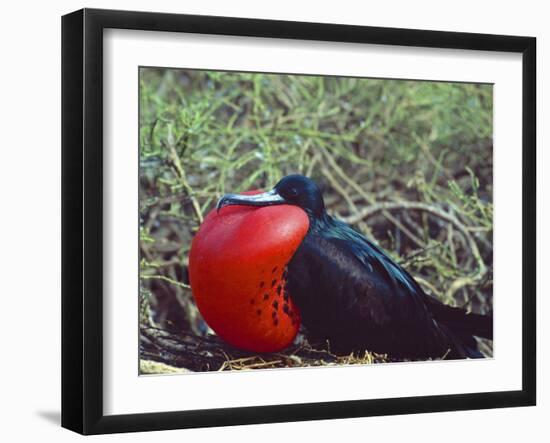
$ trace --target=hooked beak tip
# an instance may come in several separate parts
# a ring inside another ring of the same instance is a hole
[[[221,209],[224,205],[224,201],[226,196],[222,196],[218,201],[216,205],[216,213],[220,214],[219,213]]]

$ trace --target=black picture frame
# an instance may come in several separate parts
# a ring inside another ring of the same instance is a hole
[[[221,17],[84,9],[64,16],[62,20],[62,426],[83,434],[93,434],[292,421],[523,406],[536,404],[536,131],[536,38],[525,37],[401,29]],[[103,128],[103,31],[108,28],[310,40],[506,52],[522,54],[523,76],[522,120],[523,186],[523,240],[522,279],[522,389],[513,391],[281,405],[105,416],[103,410],[103,300],[102,296],[103,238],[103,150],[102,146]]]

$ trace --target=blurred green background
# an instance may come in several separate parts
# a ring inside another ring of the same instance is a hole
[[[492,135],[493,85],[434,82],[141,68],[140,73],[140,232],[141,323],[176,333],[183,332],[200,336],[210,332],[196,309],[188,286],[187,259],[191,241],[202,220],[223,193],[272,187],[280,178],[293,172],[313,177],[322,188],[329,212],[342,218],[379,244],[417,279],[424,289],[447,303],[465,307],[476,312],[492,313]],[[491,344],[484,343],[484,351],[491,355]]]

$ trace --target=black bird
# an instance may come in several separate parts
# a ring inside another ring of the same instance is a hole
[[[439,358],[444,357],[448,359],[484,357],[477,346],[474,336],[492,339],[492,318],[446,305],[426,293],[408,272],[396,263],[377,246],[347,224],[327,214],[321,191],[314,181],[302,175],[291,175],[284,178],[269,192],[249,196],[229,194],[219,199],[218,208],[231,204],[260,206],[280,204],[296,205],[306,212],[310,223],[308,232],[288,265],[287,283],[289,293],[301,312],[303,323],[311,340],[328,340],[332,350],[343,352],[370,350],[397,358],[414,359]]]

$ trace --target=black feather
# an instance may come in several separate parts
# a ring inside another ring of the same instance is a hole
[[[302,176],[288,176],[274,188],[281,196],[289,195],[288,189],[295,191],[287,201],[303,208],[311,221],[309,231],[288,265],[288,288],[290,295],[301,311],[303,322],[311,338],[329,341],[333,349],[345,352],[367,350],[403,358],[478,358],[484,356],[479,352],[474,335],[492,339],[492,318],[467,312],[460,308],[448,306],[426,294],[410,274],[367,238],[345,223],[330,216],[326,213],[321,193],[314,182]]]

